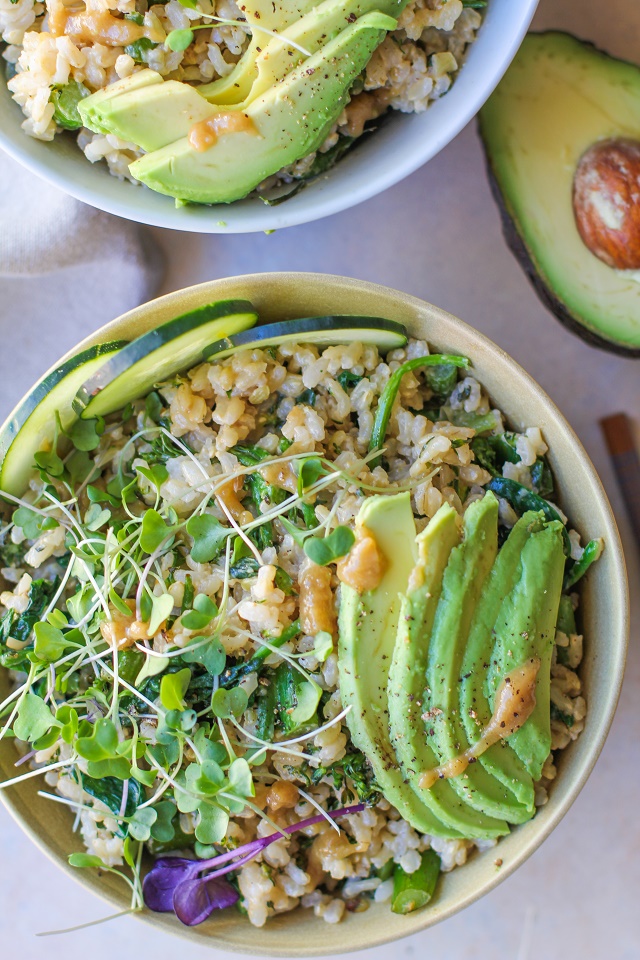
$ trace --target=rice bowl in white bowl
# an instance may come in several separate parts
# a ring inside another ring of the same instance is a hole
[[[366,200],[407,176],[440,151],[477,112],[504,73],[516,51],[536,9],[537,0],[528,0],[515,8],[505,0],[490,0],[476,39],[469,46],[467,58],[446,95],[430,103],[429,108],[420,113],[399,115],[395,110],[372,136],[366,136],[356,150],[347,154],[331,170],[308,183],[303,190],[276,206],[265,205],[257,195],[230,204],[174,206],[172,199],[109,175],[106,162],[89,164],[70,133],[55,138],[54,142],[43,142],[27,135],[22,128],[24,117],[5,84],[0,84],[0,146],[26,167],[73,196],[100,209],[141,223],[201,233],[252,232],[276,229],[307,222],[338,212]]]

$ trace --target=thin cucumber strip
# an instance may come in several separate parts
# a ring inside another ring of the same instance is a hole
[[[239,350],[248,348],[265,349],[289,342],[298,343],[311,343],[321,346],[348,344],[357,341],[376,345],[382,353],[404,346],[407,341],[407,331],[403,325],[383,318],[352,316],[324,316],[296,319],[269,324],[225,338],[211,345],[206,354],[206,359],[213,361],[222,360]]]
[[[15,496],[21,496],[26,490],[30,477],[34,471],[34,454],[49,447],[54,435],[56,412],[59,416],[63,429],[68,429],[77,418],[72,406],[77,390],[85,380],[99,370],[106,361],[127,345],[127,341],[117,341],[96,345],[71,358],[40,380],[17,407],[0,435],[0,490]]]
[[[203,360],[210,345],[222,336],[230,336],[254,325],[258,318],[252,304],[245,300],[228,300],[205,305],[165,323],[139,337],[119,352],[83,383],[77,393],[75,407],[83,418],[105,416],[123,407],[129,402],[143,396],[157,383],[183,371]]]

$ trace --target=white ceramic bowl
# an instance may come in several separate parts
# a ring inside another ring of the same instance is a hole
[[[110,176],[104,163],[89,164],[71,136],[60,136],[50,144],[30,138],[21,130],[23,115],[10,96],[4,81],[0,81],[0,146],[30,170],[71,195],[95,207],[140,223],[200,233],[240,233],[270,230],[312,221],[341,211],[366,200],[408,176],[446,146],[480,109],[507,69],[533,17],[539,0],[489,0],[486,18],[464,66],[449,93],[422,114],[396,115],[352,154],[347,156],[325,177],[320,178],[283,203],[272,207],[255,198],[227,205],[175,207],[171,199]]]

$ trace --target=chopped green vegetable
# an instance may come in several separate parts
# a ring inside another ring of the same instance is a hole
[[[392,912],[405,915],[423,907],[432,899],[440,873],[441,867],[440,857],[430,849],[421,854],[421,864],[417,871],[407,874],[398,864],[395,868],[393,876],[394,885],[391,906]]]
[[[403,377],[408,373],[420,368],[432,366],[451,365],[462,368],[466,368],[470,365],[468,359],[460,356],[434,354],[433,355],[415,358],[404,363],[392,374],[378,401],[369,446],[370,451],[379,450],[384,444],[384,440],[395,401],[398,394]],[[380,463],[381,457],[377,457],[368,462],[372,468]]]

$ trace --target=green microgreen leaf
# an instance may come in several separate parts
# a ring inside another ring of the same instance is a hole
[[[246,708],[248,703],[248,697],[245,691],[240,687],[236,687],[229,690],[223,689],[219,689],[213,694],[211,704],[211,709],[214,715],[222,719],[228,719],[234,716],[237,720],[242,715]]]
[[[50,709],[41,698],[29,691],[22,700],[13,729],[16,737],[21,740],[33,742],[44,736],[53,726],[59,727],[60,725],[52,714]]]
[[[54,450],[49,451],[42,451],[34,454],[34,460],[36,465],[47,474],[54,477],[60,477],[64,472],[64,463]]]
[[[155,552],[165,540],[168,540],[175,528],[167,525],[162,516],[155,509],[150,509],[145,512],[142,522],[140,541],[140,546],[146,553],[151,554]]]
[[[294,541],[299,547],[304,548],[305,540],[313,534],[309,531],[303,531],[301,530],[283,516],[278,518],[288,534],[290,534]]]
[[[68,626],[68,619],[62,611],[56,608],[48,613],[46,619],[52,626],[62,629]]]
[[[41,621],[34,625],[35,639],[34,650],[38,659],[45,662],[54,662],[61,657],[66,649],[76,643],[82,636],[79,631],[72,631],[65,635],[60,629],[46,622]]]
[[[124,600],[116,592],[114,588],[111,588],[109,592],[109,598],[112,604],[119,613],[126,617],[130,617],[132,612],[131,609]]]
[[[147,656],[135,680],[135,686],[139,688],[144,681],[161,673],[169,666],[171,660],[167,657]]]
[[[168,471],[165,465],[161,463],[156,463],[149,467],[137,466],[135,470],[140,474],[159,492],[162,485],[168,479],[169,475]]]
[[[15,525],[23,530],[25,537],[29,540],[37,539],[46,530],[53,529],[59,525],[57,521],[52,517],[45,517],[26,507],[19,507],[14,513],[12,518]]]
[[[331,634],[327,631],[320,631],[315,635],[314,642],[313,654],[317,661],[324,664],[328,657],[333,651],[333,639]]]
[[[188,688],[191,678],[191,672],[189,668],[185,668],[175,673],[167,674],[162,677],[160,688],[160,697],[162,705],[168,710],[177,710],[182,711],[185,706],[184,697]]]
[[[150,833],[152,838],[161,843],[166,843],[172,840],[175,835],[175,829],[173,825],[173,820],[176,813],[176,807],[174,803],[168,800],[164,800],[154,804],[153,808],[156,813],[156,820],[151,826]]]
[[[145,411],[150,420],[158,424],[162,415],[163,403],[161,398],[157,391],[151,391],[145,399]]]
[[[85,513],[84,522],[89,531],[96,532],[109,521],[111,517],[111,510],[102,507],[97,503],[92,503]]]
[[[303,496],[304,490],[312,486],[320,477],[328,472],[319,457],[310,457],[298,462],[298,471],[297,492],[299,497]]]
[[[225,541],[234,531],[230,528],[224,527],[217,518],[209,514],[204,514],[197,516],[192,516],[186,524],[187,533],[193,538],[193,545],[191,551],[191,558],[198,563],[205,563],[214,560],[219,554]]]
[[[194,39],[194,32],[190,29],[185,28],[183,29],[177,29],[170,31],[165,40],[165,46],[169,49],[175,52],[180,52],[185,50],[190,46]],[[185,0],[180,0],[181,4],[195,9],[196,4],[187,3]]]
[[[234,792],[246,797],[254,796],[255,792],[251,770],[247,761],[243,758],[237,758],[231,764],[228,771],[228,776],[229,782]]]
[[[199,805],[200,818],[195,830],[195,837],[202,843],[206,844],[219,843],[224,839],[228,828],[229,820],[229,816],[228,812],[216,804],[210,803]]]
[[[78,868],[91,868],[104,869],[104,862],[97,856],[81,852],[78,852],[68,855],[68,861],[71,866]]]
[[[219,676],[225,668],[226,662],[226,653],[220,640],[216,637],[209,638],[207,643],[201,646],[203,640],[203,636],[197,636],[192,639],[191,644],[186,646],[183,653],[182,658],[187,663],[197,662],[203,665],[208,674],[212,676]],[[198,646],[198,649],[191,650],[190,646]]]
[[[181,622],[184,627],[189,630],[200,630],[205,628],[218,614],[218,607],[209,597],[204,594],[198,594],[193,601],[193,610],[188,611],[181,616]]]
[[[174,604],[173,598],[170,594],[166,593],[159,596],[154,596],[152,603],[152,612],[148,624],[147,632],[151,636],[155,636],[161,626],[171,614]]]
[[[106,426],[102,417],[94,419],[79,419],[65,432],[77,450],[82,451],[91,451],[97,448],[100,442],[100,438]]]
[[[112,721],[105,718],[100,718],[95,721],[91,735],[84,737],[79,737],[76,743],[76,749],[79,755],[88,760],[93,761],[107,760],[114,756],[119,742],[116,728]]]
[[[155,824],[158,815],[156,811],[153,807],[147,807],[136,810],[133,817],[127,819],[129,835],[141,842],[146,842],[151,837],[151,827]]]
[[[75,449],[66,461],[66,471],[72,484],[84,483],[88,478],[96,479],[99,474],[99,470],[87,452]]]
[[[355,542],[355,535],[349,527],[339,525],[330,535],[324,538],[314,537],[307,539],[304,543],[303,548],[307,556],[315,563],[319,565],[325,565],[347,554]]]
[[[153,606],[153,595],[146,591],[144,591],[140,599],[140,617],[143,622],[148,623],[151,617]]]
[[[296,705],[289,715],[289,721],[293,728],[297,728],[308,721],[315,715],[320,699],[322,692],[321,687],[316,683],[312,681],[304,681],[296,686]]]

